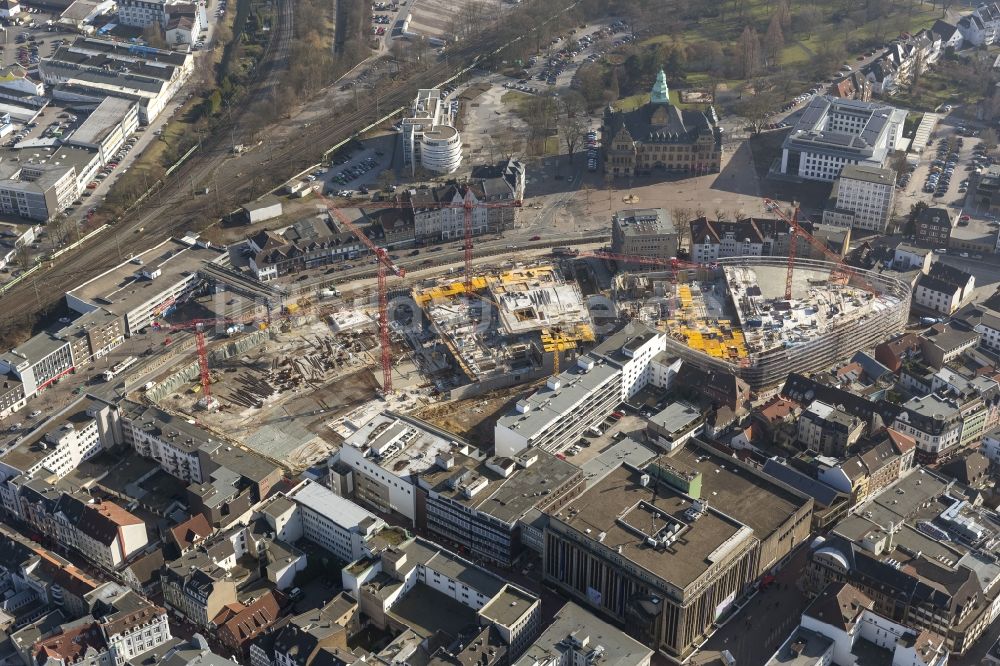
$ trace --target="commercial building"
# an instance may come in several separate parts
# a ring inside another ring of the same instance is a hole
[[[323,547],[343,562],[353,562],[367,554],[366,544],[368,539],[385,527],[385,522],[378,517],[316,482],[305,481],[288,493],[288,497],[300,507],[301,513],[302,537]]]
[[[192,295],[201,287],[203,281],[198,273],[206,264],[221,265],[228,260],[228,255],[221,250],[212,248],[210,244],[191,238],[167,240],[66,293],[67,304],[74,311],[85,314],[101,307],[116,316],[124,318],[126,335],[131,336],[144,329],[159,317],[165,314]]]
[[[745,594],[756,577],[778,565],[808,535],[813,502],[727,456],[719,456],[701,445],[691,443],[643,471],[619,466],[550,518],[545,531],[544,578],[579,604],[622,625],[642,643],[677,660],[684,660],[737,598]]]
[[[835,182],[831,198],[823,215],[823,223],[885,233],[894,208],[896,174],[892,169],[866,165],[846,164]]]
[[[880,168],[885,166],[892,152],[902,145],[902,135],[906,112],[880,103],[851,100],[826,96],[817,96],[811,100],[783,144],[779,174],[804,180],[833,181],[839,176],[843,167],[853,164]]]
[[[72,363],[75,368],[81,368],[105,356],[124,342],[124,323],[121,317],[115,315],[101,308],[97,308],[89,313],[82,315],[55,333],[56,337],[69,342]]]
[[[44,332],[36,335],[24,343],[3,354],[0,354],[0,374],[12,373],[23,385],[25,395],[30,397],[64,375],[74,370],[71,348],[69,342],[50,333]]]
[[[558,612],[551,623],[513,666],[553,666],[565,664],[599,663],[603,660],[616,666],[650,666],[653,651],[573,602],[567,602]]]
[[[396,514],[416,525],[418,517],[417,477],[435,466],[439,456],[468,455],[476,451],[456,436],[411,417],[390,412],[386,412],[377,416],[353,433],[344,441],[335,459],[353,472],[353,495],[359,502],[386,514]]]
[[[264,282],[289,274],[355,258],[368,251],[367,247],[350,231],[336,231],[328,215],[300,220],[279,233],[268,230],[262,230],[247,239],[248,267],[257,280]]]
[[[612,216],[612,252],[622,255],[660,259],[669,259],[677,256],[678,242],[678,235],[670,215],[665,209],[636,209],[619,211]]]
[[[874,611],[874,601],[849,583],[832,583],[810,603],[802,615],[800,623],[764,666],[839,664],[837,666],[859,666],[863,664],[876,663],[892,666],[944,666],[948,664],[949,651],[942,636],[930,630],[917,630],[894,621]]]
[[[991,165],[981,174],[975,184],[974,197],[975,205],[980,209],[995,214],[1000,208],[1000,165]]]
[[[653,371],[654,357],[664,349],[666,335],[649,326],[641,323],[631,323],[611,336],[588,354],[579,358],[576,366],[548,380],[545,388],[518,402],[513,412],[499,418],[494,430],[497,455],[509,457],[528,447],[535,447],[556,454],[574,443],[586,430],[604,419],[622,403],[649,384],[665,376]]]
[[[532,510],[550,511],[564,505],[583,491],[585,477],[579,468],[548,453],[536,449],[523,451],[512,458],[471,456],[456,452],[439,453],[434,466],[421,474],[418,480],[424,515],[421,527],[472,554],[477,558],[507,567],[511,566],[523,550],[518,531],[519,522]]]
[[[85,461],[113,448],[116,442],[114,428],[108,425],[113,409],[109,404],[97,399],[84,398],[76,401],[63,414],[47,420],[42,426],[29,433],[0,456],[0,474],[5,482],[19,475],[26,477],[18,483],[43,471],[58,479],[68,474]],[[8,501],[8,507],[17,516],[16,502]],[[9,492],[17,492],[12,487]]]
[[[132,43],[80,36],[71,44],[61,45],[51,56],[41,59],[39,73],[45,84],[51,87],[54,99],[70,104],[97,104],[107,97],[117,97],[137,103],[139,123],[148,124],[159,115],[171,98],[185,83],[193,71],[193,54],[157,49]]]
[[[135,131],[139,125],[138,107],[135,101],[107,96],[67,140],[67,144],[95,151],[99,156],[101,165],[107,164]]]
[[[681,110],[671,102],[665,73],[661,70],[651,91],[648,103],[628,112],[615,111],[609,107],[604,116],[602,131],[602,141],[605,153],[604,166],[605,173],[614,177],[622,177],[659,172],[698,174],[718,172],[721,166],[722,144],[722,133],[715,119],[700,111]]]
[[[454,638],[471,624],[495,629],[505,644],[512,659],[516,659],[536,638],[539,631],[540,601],[537,597],[444,548],[423,539],[409,537],[395,545],[388,547],[377,556],[357,561],[342,570],[343,588],[358,601],[360,609],[376,628],[398,631],[410,630],[422,640],[440,634]]]
[[[94,151],[68,146],[55,147],[15,149],[6,155],[6,159],[0,160],[0,213],[40,221],[49,221],[75,201],[100,167],[100,156]]]
[[[668,355],[682,359],[685,367],[692,365],[739,378],[754,391],[780,383],[792,372],[826,369],[860,350],[871,347],[904,328],[909,313],[910,287],[887,274],[854,269],[849,287],[830,282],[830,275],[837,270],[833,263],[799,257],[793,277],[791,312],[784,291],[787,263],[777,258],[746,256],[719,259],[716,263],[681,272],[652,273],[641,276],[647,285],[654,285],[669,297],[676,294],[677,302],[666,299],[667,313],[654,312],[671,332],[663,344]],[[648,298],[639,288],[632,296],[619,293],[619,307],[641,307]],[[703,291],[699,286],[714,282],[714,288]],[[787,328],[790,316],[801,324]],[[710,331],[711,337],[702,336],[702,330]],[[712,307],[712,316],[703,314]]]
[[[410,168],[411,176],[416,176],[417,166],[435,174],[445,174],[454,172],[460,166],[462,159],[462,144],[460,135],[454,126],[454,109],[446,100],[439,89],[420,89],[413,104],[410,116],[401,120],[402,134],[403,165]]]

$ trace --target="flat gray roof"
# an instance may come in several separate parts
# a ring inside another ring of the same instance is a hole
[[[538,493],[558,488],[580,472],[578,467],[534,447],[520,453],[518,458],[535,460],[528,468],[517,465],[514,460],[495,458],[483,460],[455,453],[456,466],[449,470],[435,465],[420,475],[421,480],[440,495],[491,516],[511,525],[543,499]],[[465,497],[462,487],[450,487],[449,482],[455,475],[467,475],[466,483],[473,478],[486,478],[487,485],[470,498]],[[488,466],[491,462],[496,466],[511,465],[515,470],[506,478]]]
[[[57,337],[53,334],[48,332],[42,332],[30,338],[26,341],[12,350],[16,355],[26,357],[32,364],[44,358],[57,351],[68,344],[68,342]]]
[[[562,655],[575,649],[582,653],[592,652],[600,645],[603,649],[603,662],[617,666],[636,666],[647,663],[651,657],[652,650],[573,602],[567,602],[558,612],[552,622],[513,666],[534,666],[538,664],[563,663]],[[574,648],[565,640],[572,636],[578,643],[584,643],[586,647]]]
[[[895,180],[894,172],[890,169],[866,165],[862,165],[848,164],[842,168],[840,178],[845,178],[877,184],[893,185]]]
[[[594,542],[612,550],[618,549],[621,556],[672,585],[683,590],[707,573],[715,563],[725,560],[729,554],[754,538],[753,531],[736,520],[710,507],[700,518],[690,524],[683,518],[684,512],[692,507],[691,500],[661,482],[654,496],[652,488],[641,485],[639,472],[621,466],[552,516],[550,526],[560,523],[575,531],[577,538]],[[660,549],[648,545],[646,539],[654,528],[658,534],[670,524],[681,523],[687,526],[670,548]]]
[[[289,498],[327,518],[346,530],[353,530],[366,520],[381,521],[377,516],[319,484],[314,482],[307,481],[288,493]]]
[[[489,602],[479,611],[482,616],[506,627],[510,627],[534,606],[539,601],[537,597],[512,585],[508,584]]]
[[[91,114],[77,129],[69,138],[70,143],[75,142],[89,144],[98,144],[106,138],[111,131],[123,122],[130,109],[136,104],[131,100],[114,97],[106,97]]]
[[[221,249],[209,248],[188,244],[178,239],[168,239],[138,256],[142,264],[127,261],[68,292],[83,301],[104,307],[117,315],[126,315],[137,307],[154,298],[156,293],[174,284],[182,278],[195,273],[207,262],[219,263],[225,255]],[[160,270],[160,275],[152,280],[142,277],[140,273]]]
[[[621,371],[605,363],[596,365],[589,371],[584,371],[577,367],[559,374],[560,387],[555,390],[545,387],[525,399],[531,408],[525,413],[513,412],[498,418],[498,425],[509,428],[529,440],[533,438],[577,404],[586,398],[590,393]]]
[[[196,452],[205,444],[216,444],[220,441],[212,438],[212,433],[195,424],[189,423],[186,418],[172,414],[152,405],[146,405],[129,400],[123,400],[120,404],[122,417],[132,422],[135,427],[153,437],[162,439],[178,449],[192,453]]]
[[[703,419],[700,410],[689,404],[681,401],[677,401],[670,404],[661,411],[649,419],[651,423],[670,433],[679,433],[690,429]]]
[[[625,438],[604,449],[600,454],[581,465],[588,488],[594,485],[608,474],[624,464],[637,468],[642,468],[656,457],[659,453],[646,445],[629,438]]]

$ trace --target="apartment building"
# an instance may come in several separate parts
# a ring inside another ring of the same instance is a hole
[[[957,215],[953,215],[948,209],[941,207],[928,207],[919,212],[915,221],[914,233],[917,241],[938,248],[947,248],[949,243],[952,231],[958,222]]]
[[[895,173],[892,169],[865,165],[846,164],[842,170],[834,185],[830,200],[823,214],[823,223],[885,233],[895,206]]]
[[[935,393],[917,398],[912,398],[902,405],[902,409],[893,424],[893,428],[910,436],[915,440],[918,451],[926,457],[935,458],[959,443],[963,425],[963,421],[957,400],[941,397]]]
[[[948,315],[953,313],[972,296],[975,286],[975,277],[971,274],[940,262],[932,263],[928,275],[920,276],[913,294],[913,303],[921,307]]]
[[[470,179],[464,182],[450,182],[438,187],[427,187],[405,190],[398,200],[412,208],[414,239],[419,243],[425,243],[464,238],[465,210],[466,199],[472,204],[472,234],[500,233],[505,230],[512,229],[516,221],[523,191],[523,165],[506,176]]]
[[[699,263],[711,263],[721,258],[737,256],[787,256],[789,244],[789,226],[784,220],[765,218],[744,218],[733,221],[725,220],[712,220],[702,217],[690,222],[691,244],[691,256],[693,261]],[[800,237],[798,241],[797,256],[811,256],[814,251],[807,241]],[[802,225],[808,230],[812,228],[807,222]]]
[[[996,533],[995,513],[966,501],[954,482],[926,469],[904,476],[866,503],[864,511],[847,517],[812,551],[800,585],[809,596],[817,596],[832,582],[847,582],[874,601],[873,611],[918,631],[931,631],[943,637],[945,647],[953,653],[964,654],[1000,614],[999,590],[1000,572],[989,546]]]
[[[947,666],[949,653],[942,636],[930,630],[918,630],[892,620],[874,611],[874,601],[849,583],[833,582],[812,601],[802,614],[800,623],[764,666],[778,666],[804,659],[816,664],[859,664],[859,655],[878,653],[886,658],[883,663],[893,666]]]
[[[865,422],[832,405],[827,404],[819,400],[814,400],[800,416],[797,425],[797,441],[807,448],[828,456],[845,457],[865,431]]]
[[[236,584],[228,572],[217,564],[204,551],[192,551],[167,564],[163,572],[161,580],[164,603],[194,624],[201,627],[208,627],[210,621],[214,618],[227,606],[237,602]]]
[[[984,3],[976,8],[972,13],[964,16],[957,22],[957,27],[964,41],[973,46],[987,46],[995,43],[1000,32],[1000,3]]]

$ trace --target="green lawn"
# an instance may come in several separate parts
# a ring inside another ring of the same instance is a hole
[[[614,106],[617,110],[624,111],[631,111],[642,106],[649,101],[650,92],[644,92],[622,98],[615,102]],[[701,109],[707,106],[702,104],[685,104],[680,102],[679,95],[679,91],[675,89],[671,89],[669,93],[671,104],[682,109]],[[689,76],[688,83],[691,83]]]

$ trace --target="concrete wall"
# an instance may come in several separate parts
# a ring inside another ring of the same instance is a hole
[[[182,366],[176,371],[147,391],[146,395],[150,401],[155,403],[174,393],[182,386],[195,380],[199,375],[198,363],[196,358],[186,365]],[[234,340],[224,346],[211,351],[209,355],[209,366],[235,356],[240,355],[250,349],[264,344],[269,336],[269,332],[265,330],[258,330]]]

